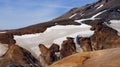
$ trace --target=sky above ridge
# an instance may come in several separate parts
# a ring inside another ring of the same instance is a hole
[[[39,23],[50,20],[59,16],[70,10],[71,8],[83,6],[83,5],[91,3],[97,1],[95,0],[0,0],[0,30],[9,29],[14,29],[24,27],[30,25]]]

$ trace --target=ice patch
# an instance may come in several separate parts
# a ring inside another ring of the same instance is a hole
[[[105,11],[102,11],[92,16],[91,19],[93,19],[93,20],[98,16],[103,13],[107,11],[108,10],[103,10]]]

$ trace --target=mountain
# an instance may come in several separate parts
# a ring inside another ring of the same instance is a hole
[[[58,17],[49,21],[33,25],[22,28],[10,30],[0,30],[0,53],[3,59],[6,54],[10,55],[16,55],[13,53],[11,53],[12,47],[10,46],[14,46],[17,45],[17,47],[24,48],[25,50],[19,52],[22,53],[23,53],[22,55],[20,54],[19,53],[17,54],[21,56],[20,57],[16,57],[10,58],[10,60],[15,59],[22,57],[22,58],[25,56],[22,56],[27,49],[27,51],[31,53],[30,55],[38,60],[40,60],[36,62],[41,64],[39,66],[46,67],[57,61],[61,63],[63,63],[61,59],[65,59],[63,60],[66,61],[66,57],[73,54],[77,55],[78,57],[82,55],[87,52],[89,53],[90,50],[90,54],[91,53],[98,50],[103,50],[103,53],[105,51],[105,54],[110,54],[106,52],[108,51],[115,51],[117,50],[119,54],[120,40],[120,0],[99,0],[95,2],[90,4],[84,5],[86,6],[78,7],[74,8],[60,16],[61,17]],[[116,60],[117,62],[117,57],[114,56],[120,56],[118,55],[116,54],[117,52],[115,52],[115,55],[110,55],[110,57],[104,57],[108,60],[102,60],[105,61],[109,61],[112,56],[115,62]],[[92,58],[98,60],[96,62],[97,64],[99,61],[99,57],[96,59],[97,58]],[[107,55],[102,55],[100,58],[105,58],[103,57]],[[97,51],[99,52],[94,52],[102,54],[101,51]],[[74,55],[69,57],[74,58],[76,57]],[[28,53],[27,57],[31,60],[32,59],[28,57],[29,55]],[[18,60],[26,61],[28,60],[25,60],[20,59]],[[105,50],[105,49],[110,49],[112,50]],[[81,54],[76,54],[79,52]],[[92,59],[90,60],[93,62],[94,62]],[[78,62],[78,64],[80,63],[81,65],[81,62]],[[0,59],[0,61],[3,61],[3,60]],[[119,48],[117,49],[114,49],[115,48]],[[72,67],[72,64],[71,66],[68,67]],[[9,58],[7,59],[8,61],[9,59]],[[2,62],[0,62],[1,65]],[[77,61],[76,59],[75,62]],[[104,67],[104,62],[103,65]],[[86,66],[87,67],[90,65]]]

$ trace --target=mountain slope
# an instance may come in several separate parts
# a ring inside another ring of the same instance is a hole
[[[98,1],[91,4],[88,4],[84,6],[72,9],[63,15],[47,22],[37,24],[33,25],[18,29],[0,31],[0,45],[2,45],[3,49],[0,50],[1,54],[0,56],[4,55],[5,52],[14,44],[16,44],[26,49],[36,58],[45,61],[45,59],[38,56],[42,53],[41,52],[38,46],[43,43],[46,48],[50,48],[51,45],[55,43],[56,44],[60,46],[59,52],[58,53],[52,52],[48,49],[45,54],[47,54],[47,57],[44,57],[51,61],[55,58],[51,58],[52,55],[56,55],[58,57],[56,58],[62,59],[61,55],[65,53],[66,56],[69,56],[66,52],[67,50],[68,54],[70,51],[72,55],[72,52],[73,54],[79,52],[83,52],[83,56],[85,51],[104,50],[105,49],[112,48],[111,50],[105,50],[105,55],[106,54],[108,54],[109,55],[109,51],[118,51],[112,54],[115,54],[115,56],[110,54],[110,59],[108,56],[107,60],[102,60],[105,61],[109,61],[113,56],[113,58],[116,62],[116,55],[118,56],[120,56],[115,53],[119,52],[119,48],[117,49],[112,49],[115,48],[120,47],[120,4],[120,0],[98,0]],[[77,62],[77,64],[80,64],[75,56],[70,56],[72,58],[75,58],[75,62]],[[101,56],[103,57],[94,58],[92,58],[98,60],[96,63],[100,61],[99,60],[99,58],[104,58],[104,55]],[[76,54],[79,59],[81,59],[81,55],[80,54]],[[95,52],[95,53],[99,54],[98,53],[102,54],[101,51],[97,51],[99,52]],[[70,45],[72,44],[74,47],[75,45],[74,50],[73,47],[68,45]],[[88,54],[91,54],[93,52],[88,52]],[[66,44],[70,47],[65,47]],[[73,60],[68,60],[68,62],[72,61]],[[63,64],[65,63],[61,62],[59,63],[63,63]],[[43,50],[45,50],[44,47]],[[73,53],[72,50],[74,51]]]

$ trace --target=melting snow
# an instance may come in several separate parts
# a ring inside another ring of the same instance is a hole
[[[90,33],[92,33],[94,32],[90,30],[91,26],[84,24],[80,25],[65,25],[67,26],[58,25],[48,28],[45,32],[41,33],[33,34],[24,35],[20,36],[15,35],[14,38],[16,40],[16,44],[20,46],[25,48],[31,52],[35,54],[32,54],[37,57],[41,54],[40,53],[38,45],[41,43],[45,45],[45,46],[49,48],[52,44],[54,42],[58,44],[59,45],[61,45],[61,42],[66,39],[67,36],[75,37],[75,36],[80,34],[82,36],[86,36]]]
[[[77,13],[73,14],[73,15],[69,17],[70,19],[77,15]]]
[[[104,6],[102,5],[104,4],[100,5],[99,7],[96,8],[98,9]]]

